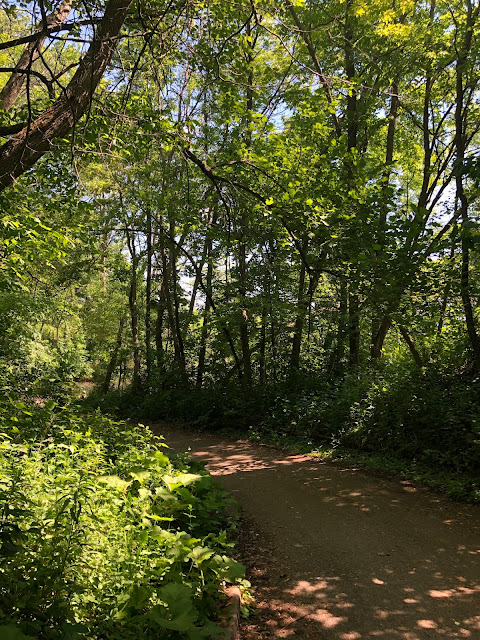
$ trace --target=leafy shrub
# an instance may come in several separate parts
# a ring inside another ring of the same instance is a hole
[[[478,403],[480,381],[457,375],[438,374],[432,371],[427,374],[418,371],[405,375],[377,378],[369,387],[367,392],[352,409],[348,430],[343,437],[343,443],[352,446],[391,453],[403,458],[425,462],[433,466],[461,472],[480,472],[480,407]]]
[[[185,455],[167,457],[165,444],[145,427],[116,422],[97,415],[79,416],[73,408],[55,406],[53,400],[38,408],[5,399],[0,404],[0,637],[21,638],[106,640],[146,638],[187,638],[191,640],[214,637],[221,631],[212,620],[222,582],[233,582],[243,577],[243,567],[227,555],[232,550],[226,536],[228,497],[213,484],[210,476],[200,463],[193,462]]]
[[[131,386],[124,390],[114,391],[104,394],[97,391],[92,393],[85,403],[87,407],[97,409],[107,413],[123,417],[131,417],[156,420],[180,419],[196,427],[213,429],[228,426],[242,428],[255,421],[264,413],[264,390],[249,390],[248,394],[241,388],[233,385],[227,388],[212,388],[198,389],[186,387],[134,390]]]
[[[88,401],[103,410],[152,419],[166,419],[179,418],[195,426],[226,429],[236,432],[247,432],[252,437],[280,444],[302,441],[316,446],[343,447],[375,452],[450,473],[473,475],[480,473],[480,380],[460,373],[450,373],[444,369],[423,371],[412,367],[409,362],[396,358],[361,371],[354,371],[338,377],[301,372],[292,380],[261,389],[253,389],[247,393],[240,387],[193,389],[161,389],[134,393],[131,389],[102,396],[97,394]],[[476,485],[472,490],[472,496],[479,489]]]

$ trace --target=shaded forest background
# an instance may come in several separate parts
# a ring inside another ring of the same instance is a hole
[[[479,46],[480,4],[468,0],[415,2],[386,0],[221,2],[180,1],[122,4],[126,19],[100,65],[101,41],[110,28],[101,17],[118,6],[65,2],[60,5],[4,5],[0,15],[0,81],[1,184],[0,361],[4,395],[62,397],[74,381],[90,380],[96,386],[88,404],[126,416],[161,419],[179,418],[202,427],[226,427],[279,441],[295,437],[310,443],[380,452],[468,476],[457,494],[477,499],[480,464],[479,208],[480,52]],[[19,41],[37,23],[37,37]],[[87,80],[99,85],[92,97]]]

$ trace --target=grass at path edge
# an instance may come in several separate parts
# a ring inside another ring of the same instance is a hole
[[[249,430],[241,435],[252,442],[270,444],[291,452],[311,455],[334,464],[340,464],[351,468],[355,467],[392,477],[399,477],[446,494],[453,500],[480,504],[480,477],[462,473],[453,473],[443,469],[435,469],[415,460],[407,460],[380,452],[364,451],[326,444],[317,446],[312,442],[300,439],[295,439],[271,437],[253,430]],[[228,430],[221,430],[226,435],[234,435]]]
[[[351,468],[359,468],[391,477],[397,477],[448,495],[452,500],[476,504],[480,504],[480,478],[470,474],[460,473],[454,473],[444,469],[436,469],[415,460],[407,460],[380,452],[364,451],[326,444],[318,445],[305,439],[284,437],[250,428],[245,430],[233,430],[228,428],[218,429],[211,432],[205,428],[199,429],[182,421],[172,421],[171,424],[180,428],[193,430],[199,433],[210,433],[236,439],[246,439],[253,443],[269,445],[291,453],[311,455],[334,464],[339,464]]]

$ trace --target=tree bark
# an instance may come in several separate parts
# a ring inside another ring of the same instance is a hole
[[[205,287],[206,287],[206,294],[204,314],[200,340],[196,384],[197,387],[201,388],[203,381],[205,371],[206,353],[207,348],[208,328],[211,310],[212,288],[213,272],[212,249],[212,238],[207,234],[206,244],[205,249],[206,249],[207,271]]]
[[[290,361],[290,373],[293,374],[299,370],[300,366],[300,359],[301,345],[305,313],[305,292],[306,266],[303,260],[301,263],[298,288],[297,311],[294,327],[294,331]]]
[[[355,164],[353,154],[357,147],[358,127],[359,123],[358,112],[358,98],[355,83],[356,70],[355,69],[354,36],[352,21],[352,10],[353,0],[347,0],[346,7],[344,40],[345,72],[348,80],[351,84],[348,90],[346,114],[347,126],[347,144],[348,154],[346,172],[347,193],[355,187]],[[353,289],[350,282],[348,297],[348,308],[349,320],[348,324],[349,336],[349,362],[351,366],[359,365],[360,359],[360,308],[358,295]]]
[[[146,232],[146,247],[147,253],[146,276],[146,284],[145,317],[145,333],[146,363],[146,374],[147,384],[150,379],[152,370],[152,348],[151,339],[152,327],[151,316],[152,302],[151,298],[152,280],[152,260],[153,256],[152,241],[152,216],[150,207],[148,207],[146,213],[146,221],[147,225]]]
[[[450,293],[451,287],[451,282],[449,279],[445,285],[443,294],[442,298],[442,302],[440,310],[439,319],[437,326],[437,334],[439,337],[442,333],[444,324],[448,301]],[[452,235],[452,246],[451,246],[449,259],[453,270],[454,261],[455,255],[455,243],[454,241],[456,233],[455,234],[455,230]]]
[[[240,303],[241,307],[239,320],[240,324],[239,329],[243,363],[243,381],[246,387],[251,387],[253,378],[249,338],[249,321],[247,299],[247,266],[246,257],[247,247],[246,238],[248,226],[247,210],[243,205],[241,214],[239,234],[238,253],[239,293]],[[253,72],[252,68],[255,40],[252,35],[251,26],[251,22],[249,19],[246,26],[246,33],[249,40],[249,49],[246,55],[246,61],[249,68],[247,77],[246,100],[246,122],[247,130],[245,142],[246,148],[249,149],[252,144],[252,135],[250,126],[251,122],[253,106]]]
[[[34,61],[39,57],[41,49],[47,36],[43,35],[45,29],[50,29],[63,23],[68,16],[72,8],[72,4],[71,0],[66,0],[58,6],[58,8],[47,16],[44,22],[37,26],[36,30],[42,30],[39,35],[38,39],[27,44],[16,64],[15,69],[0,92],[0,109],[7,111],[13,106],[19,95],[28,75],[22,72],[30,69]]]
[[[131,235],[128,229],[126,233],[127,239],[127,243],[131,258],[131,277],[129,293],[129,304],[131,320],[131,328],[133,347],[133,358],[134,366],[132,383],[133,387],[138,389],[141,385],[141,380],[140,376],[141,368],[139,333],[137,290],[137,275],[138,259],[135,244],[135,237]]]
[[[170,272],[172,280],[172,285],[171,290],[172,294],[171,301],[173,304],[174,324],[171,328],[174,333],[174,339],[176,358],[183,384],[188,382],[188,378],[186,370],[186,363],[184,343],[180,318],[179,286],[177,268],[177,252],[174,244],[170,243],[169,259],[170,265]],[[175,233],[173,220],[170,224],[170,237],[173,238]]]
[[[473,33],[474,19],[471,0],[467,0],[467,15],[465,39],[463,50],[456,60],[456,93],[455,126],[456,176],[456,195],[459,206],[462,233],[461,246],[462,255],[460,288],[468,335],[472,352],[472,368],[476,373],[480,367],[480,340],[478,335],[470,293],[470,263],[468,229],[469,225],[468,200],[464,186],[463,166],[465,159],[465,137],[463,113],[464,109],[464,99],[465,91],[463,83],[463,75],[467,62],[467,55],[470,49]]]
[[[389,329],[391,325],[391,319],[389,316],[385,316],[382,321],[373,339],[371,347],[371,355],[373,359],[377,359],[381,356],[385,339],[387,335]]]
[[[348,311],[348,297],[347,284],[345,280],[340,281],[339,296],[339,302],[337,318],[337,334],[335,347],[332,351],[328,363],[327,370],[334,374],[339,373],[341,364],[345,356],[346,340],[348,333],[347,321]]]
[[[419,353],[411,336],[405,326],[399,324],[399,329],[402,336],[407,344],[412,355],[416,365],[420,368],[423,368],[424,365],[423,360]]]
[[[156,306],[155,340],[156,356],[156,361],[158,369],[162,372],[164,368],[164,355],[163,338],[164,316],[166,308],[165,296],[163,283],[163,279],[159,294],[159,299]]]
[[[173,241],[168,252],[165,243],[165,231],[163,225],[163,220],[161,220],[159,230],[159,243],[162,262],[162,284],[167,314],[174,350],[174,359],[181,381],[185,384],[188,379],[185,367],[185,363],[183,351],[183,341],[181,338],[180,328],[177,323],[177,316],[175,309],[174,295],[171,290],[177,285],[176,268],[176,261],[177,257],[176,253],[173,249]]]
[[[266,371],[266,325],[268,316],[266,303],[265,299],[262,305],[261,325],[259,347],[259,378],[260,386],[263,387],[266,385],[267,378]]]
[[[111,381],[114,373],[117,366],[118,355],[121,348],[122,344],[123,331],[127,316],[125,313],[121,318],[118,329],[116,340],[107,368],[104,380],[102,386],[102,392],[107,393],[110,387]]]
[[[360,319],[359,298],[357,294],[353,293],[349,293],[348,298],[348,313],[349,319],[348,323],[349,331],[349,364],[352,366],[358,366],[360,363],[360,340],[361,336],[360,331]]]
[[[386,229],[388,212],[388,190],[390,183],[390,178],[393,161],[396,124],[398,113],[399,99],[398,92],[399,88],[397,79],[391,84],[391,95],[389,117],[386,142],[385,163],[385,168],[381,193],[380,212],[377,239],[377,243],[379,247],[375,253],[376,271],[382,268],[381,259],[384,250]],[[372,324],[372,332],[370,352],[371,358],[375,360],[381,357],[383,348],[383,344],[390,325],[388,318],[382,318],[378,327],[378,317],[374,317]],[[380,278],[383,276],[380,272]]]
[[[50,150],[55,139],[66,135],[84,114],[101,79],[115,49],[119,34],[132,0],[109,0],[93,41],[81,62],[73,78],[57,100],[38,117],[27,125],[20,133],[6,142],[0,150],[0,192],[30,168],[46,153]]]

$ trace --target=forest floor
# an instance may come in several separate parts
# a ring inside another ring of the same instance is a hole
[[[256,609],[254,615],[242,623],[240,640],[269,640],[275,638],[294,638],[300,640],[421,640],[433,638],[463,638],[480,639],[480,507],[454,503],[446,497],[415,486],[406,480],[388,478],[353,468],[344,468],[307,455],[294,455],[273,447],[232,440],[212,434],[196,433],[162,424],[153,424],[152,429],[175,451],[190,449],[192,456],[207,461],[209,470],[241,505],[243,514],[238,544],[240,559],[247,567],[247,578],[252,582]]]

